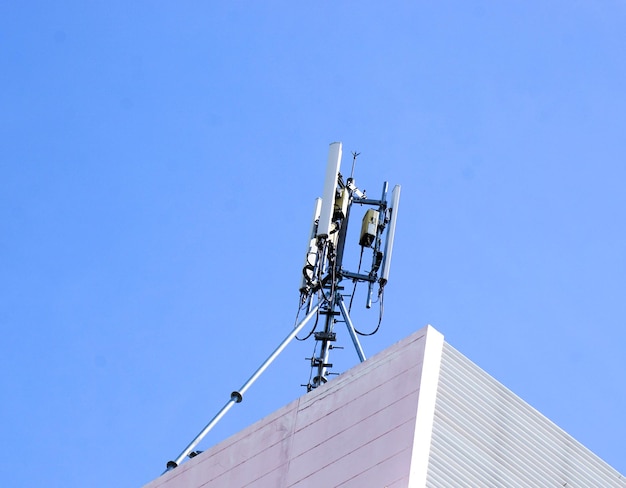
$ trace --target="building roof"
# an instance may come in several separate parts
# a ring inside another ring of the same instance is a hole
[[[325,384],[151,482],[145,488],[285,487],[380,487],[393,488],[416,487],[548,487],[626,487],[624,477],[446,343],[441,333],[428,326]]]

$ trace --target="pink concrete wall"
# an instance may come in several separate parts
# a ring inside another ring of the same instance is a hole
[[[247,486],[287,488],[322,487],[361,488],[365,487],[396,488],[415,486],[410,480],[413,457],[422,368],[427,334],[438,334],[434,329],[427,327],[288,405],[150,483],[144,488],[234,488]]]

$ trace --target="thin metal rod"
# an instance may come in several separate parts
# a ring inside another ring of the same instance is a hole
[[[368,288],[366,302],[366,308],[369,309],[372,307],[373,287],[373,282],[369,282],[368,284]]]
[[[354,170],[357,158],[360,154],[360,152],[358,152],[354,151],[353,153],[352,151],[353,159],[351,173],[350,178],[353,179],[354,174]]]
[[[364,352],[357,337],[355,329],[351,320],[349,314],[342,297],[340,296],[338,302],[340,309],[345,321],[347,328],[352,340],[358,355],[361,362],[364,362],[366,359]]]
[[[179,465],[186,457],[228,411],[235,403],[239,403],[243,400],[243,395],[247,390],[258,378],[285,348],[288,344],[304,327],[316,314],[319,308],[319,303],[314,306],[310,312],[287,336],[274,351],[242,386],[239,390],[232,392],[230,399],[215,416],[193,440],[181,453],[175,460],[167,463],[167,468],[164,473],[173,469]]]
[[[342,270],[341,273],[342,277],[359,280],[359,281],[376,282],[376,278],[370,275],[355,273],[347,271]]]
[[[236,403],[236,397],[232,397],[205,427],[196,437],[174,461],[170,461],[167,463],[167,467],[163,474],[177,467],[188,455],[204,437],[230,409]]]
[[[376,235],[372,258],[372,271],[377,272],[378,268],[376,264],[379,258],[380,247],[381,243],[380,237],[384,226],[387,204],[386,200],[388,189],[388,182],[384,181],[383,186],[381,199],[381,203],[379,206],[379,220],[376,229]],[[370,309],[372,305],[373,287],[375,280],[371,280],[368,284],[368,288],[366,300],[366,308]],[[377,265],[381,265],[379,261]]]
[[[243,395],[248,389],[277,357],[291,341],[317,313],[319,307],[319,303],[314,306],[306,317],[301,321],[299,325],[294,328],[274,351],[257,370],[242,386],[238,391],[233,393],[238,393],[242,399]]]
[[[371,199],[365,198],[360,198],[356,197],[353,199],[353,203],[359,204],[370,205],[378,205],[378,206],[382,205],[386,203],[384,200]]]

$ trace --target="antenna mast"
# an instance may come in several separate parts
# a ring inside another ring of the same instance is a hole
[[[366,308],[371,308],[374,285],[378,283],[379,289],[378,293],[381,298],[387,282],[401,186],[394,187],[391,205],[387,202],[388,182],[383,183],[381,199],[370,199],[355,185],[354,172],[358,152],[353,152],[351,175],[345,182],[339,170],[342,150],[342,144],[337,142],[330,145],[321,209],[318,221],[314,218],[300,293],[302,305],[309,311],[315,298],[319,307],[318,313],[323,319],[323,328],[317,332],[317,321],[312,333],[316,342],[316,354],[310,359],[312,371],[310,380],[306,385],[308,392],[327,382],[332,366],[329,356],[336,338],[335,324],[344,321],[360,361],[364,361],[366,357],[357,335],[373,335],[361,333],[355,329],[344,300],[345,296],[350,296],[352,301],[357,284],[362,281],[368,284]],[[347,232],[351,209],[354,204],[369,206],[362,221],[359,243],[361,247],[361,259],[366,248],[372,250],[372,261],[368,274],[362,273],[360,268],[355,272],[344,269],[343,262]],[[351,280],[355,285],[351,296],[344,293],[344,287],[340,284],[344,278]],[[378,273],[383,262],[383,270],[379,278]],[[383,233],[385,235],[383,251]]]
[[[401,186],[395,185],[390,205],[387,200],[388,182],[383,183],[381,199],[369,199],[364,191],[358,190],[354,178],[354,170],[359,153],[353,152],[351,175],[345,182],[340,172],[343,145],[339,142],[334,142],[330,146],[322,198],[316,199],[300,285],[300,310],[306,310],[306,317],[295,326],[272,353],[240,388],[232,392],[229,399],[222,408],[176,459],[168,462],[166,472],[176,468],[186,457],[193,458],[200,452],[193,450],[235,403],[243,401],[243,395],[292,340],[315,318],[314,325],[307,338],[313,335],[316,342],[315,354],[310,358],[311,372],[309,382],[305,385],[308,392],[327,382],[332,366],[328,359],[336,338],[335,324],[343,320],[361,362],[367,360],[357,335],[372,335],[379,329],[380,321],[373,332],[366,334],[356,330],[349,314],[357,284],[363,282],[368,284],[366,308],[371,308],[373,289],[377,283],[382,320],[382,301],[384,288],[388,280]],[[362,259],[365,249],[372,250],[372,259],[370,269],[366,274],[360,271],[361,262],[356,272],[349,271],[342,266],[351,209],[354,204],[370,207],[363,218],[359,238]],[[350,279],[354,284],[352,294],[347,296],[341,283],[343,279]],[[317,330],[319,318],[323,318],[323,328]],[[344,299],[350,295],[350,306],[346,306]]]

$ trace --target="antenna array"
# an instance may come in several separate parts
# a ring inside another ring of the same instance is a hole
[[[353,153],[351,176],[344,181],[340,171],[343,144],[336,142],[330,145],[322,200],[316,199],[314,212],[300,287],[301,307],[310,312],[314,302],[318,304],[318,318],[323,317],[323,328],[318,331],[318,319],[307,337],[314,336],[318,353],[310,358],[312,371],[307,387],[308,392],[326,382],[333,364],[329,362],[329,355],[336,340],[335,324],[341,320],[346,326],[360,360],[365,361],[365,356],[357,335],[371,335],[379,329],[370,334],[360,333],[354,326],[349,314],[357,283],[363,282],[368,284],[366,308],[371,308],[374,288],[378,283],[378,302],[382,308],[384,288],[388,280],[401,186],[394,186],[391,197],[391,204],[387,201],[388,183],[384,182],[381,199],[371,199],[357,187],[353,176],[357,153]],[[350,213],[353,205],[369,206],[362,220],[358,243],[361,247],[361,258],[357,272],[344,269],[343,262]],[[371,265],[368,272],[361,272],[360,267],[365,249],[371,251]],[[341,285],[342,279],[350,279],[354,284],[352,294],[346,295]],[[350,306],[346,307],[344,299],[350,296]]]
[[[316,198],[300,285],[300,301],[299,312],[306,309],[306,315],[285,338],[255,372],[239,389],[232,392],[228,401],[176,459],[168,462],[165,473],[175,468],[187,457],[195,457],[200,451],[193,450],[234,404],[242,402],[244,394],[290,342],[315,318],[314,326],[302,341],[314,336],[316,344],[314,355],[310,359],[311,375],[306,387],[309,392],[327,382],[332,366],[328,359],[336,338],[335,325],[342,317],[360,360],[364,362],[366,358],[357,335],[373,335],[379,328],[381,319],[384,288],[388,280],[401,186],[395,185],[391,195],[391,203],[387,201],[388,183],[384,182],[381,199],[369,199],[364,191],[358,190],[353,175],[358,153],[353,153],[351,176],[345,180],[340,172],[342,153],[342,143],[334,142],[330,146],[322,198]],[[369,334],[360,333],[354,326],[350,316],[352,301],[358,283],[368,283],[366,308],[371,308],[374,286],[378,284],[378,296],[381,309],[378,326]],[[356,273],[343,268],[343,259],[351,209],[353,205],[369,206],[362,221],[358,242],[361,248],[361,258]],[[363,254],[366,249],[372,253],[370,269],[367,273],[360,270]],[[352,294],[347,296],[341,283],[346,278],[354,283]],[[323,329],[318,330],[319,318],[323,318]],[[350,295],[350,303],[347,307],[343,298]]]

